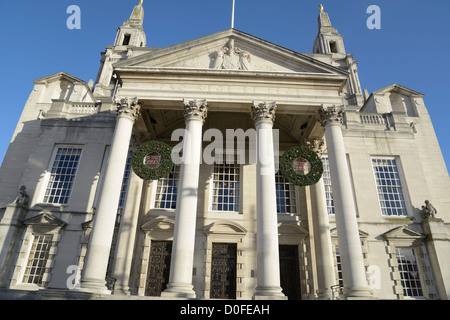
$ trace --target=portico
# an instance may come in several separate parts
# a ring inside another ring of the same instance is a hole
[[[256,204],[257,265],[255,299],[284,298],[281,291],[278,258],[278,224],[276,210],[275,172],[274,151],[280,155],[290,146],[303,144],[309,138],[323,138],[324,130],[333,174],[333,184],[349,180],[348,171],[338,171],[346,166],[345,151],[339,125],[343,120],[333,120],[325,105],[342,106],[341,91],[346,81],[346,72],[305,56],[299,55],[236,30],[231,29],[216,34],[164,49],[160,52],[144,54],[113,65],[119,85],[115,101],[121,101],[119,108],[132,97],[133,103],[138,103],[142,117],[134,117],[135,127],[128,125],[119,135],[117,131],[112,145],[120,144],[122,167],[132,135],[139,134],[174,145],[175,141],[170,141],[172,131],[178,128],[185,128],[189,138],[183,139],[183,160],[181,165],[173,237],[173,244],[169,283],[162,295],[166,297],[196,297],[192,280],[196,239],[196,223],[198,215],[204,216],[198,203],[200,162],[202,153],[202,132],[214,126],[214,114],[228,114],[251,125],[250,118],[257,131]],[[346,226],[340,233],[340,247],[343,253],[349,248],[352,262],[358,257],[356,265],[347,262],[343,263],[344,268],[352,269],[346,275],[348,296],[359,296],[359,292],[364,290],[364,267],[360,248],[351,244],[359,241],[355,210],[351,208],[336,206],[336,224]],[[234,69],[216,68],[211,59],[211,47],[216,47],[218,52],[231,46],[238,53],[252,58],[252,64],[235,64]],[[82,283],[86,289],[90,278],[104,278],[106,267],[101,267],[87,255]],[[99,232],[104,235],[104,228],[111,227],[116,216],[110,215],[109,224],[94,222],[93,236]],[[279,150],[273,150],[272,129],[283,131]],[[271,71],[274,62],[280,55],[286,58],[278,68],[286,71]],[[319,209],[325,203],[320,200],[320,191],[312,194]],[[344,190],[335,201],[345,203],[348,194]],[[322,247],[330,249],[327,235],[323,234],[317,241],[326,241]],[[112,239],[112,235],[103,238],[103,246],[107,248]],[[329,283],[321,289],[329,299]],[[106,171],[118,178],[120,169]],[[104,188],[100,197],[107,197],[108,188]],[[89,252],[95,250],[93,242],[89,246]],[[347,216],[356,218],[349,224]],[[171,119],[171,125],[167,126],[166,120]],[[103,257],[108,256],[105,248]],[[321,116],[319,124],[317,114]],[[338,116],[342,117],[344,110]]]

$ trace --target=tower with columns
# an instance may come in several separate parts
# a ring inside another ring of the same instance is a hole
[[[312,53],[298,53],[233,28],[165,48],[148,47],[143,27],[144,11],[143,1],[139,1],[128,20],[119,28],[113,45],[105,48],[94,86],[64,72],[36,80],[0,171],[0,298],[149,299],[311,299],[448,299],[450,295],[450,226],[450,181],[422,94],[397,83],[363,96],[354,57],[346,52],[342,38],[321,5],[319,15],[319,30]],[[315,183],[299,183],[289,177],[284,155],[293,148],[315,154],[323,170],[316,172],[306,153],[290,163],[296,177],[320,174]],[[170,158],[172,171],[161,176],[158,169]],[[172,152],[167,156],[160,151],[166,144]],[[156,151],[145,151],[156,144]]]

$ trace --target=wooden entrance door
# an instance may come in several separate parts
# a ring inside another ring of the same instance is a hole
[[[283,292],[288,298],[290,300],[300,300],[301,298],[300,283],[299,268],[298,249],[298,245],[279,245],[280,271],[280,281]]]
[[[212,252],[211,275],[211,279],[210,298],[223,299],[236,299],[236,278],[237,248],[237,244],[221,243],[213,243]]]
[[[145,295],[148,296],[161,296],[161,292],[165,290],[169,280],[171,257],[172,246],[172,242],[168,241],[152,241],[149,259],[149,263],[146,286]]]

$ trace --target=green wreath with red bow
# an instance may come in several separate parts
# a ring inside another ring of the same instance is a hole
[[[323,164],[321,158],[313,151],[307,148],[303,147],[292,147],[284,153],[280,160],[280,168],[281,172],[288,181],[296,185],[301,186],[315,185],[321,178],[323,173]],[[294,161],[300,158],[308,161],[310,165],[310,171],[305,175],[297,173],[294,168]]]
[[[134,150],[132,157],[131,162],[133,170],[139,177],[145,180],[157,180],[164,177],[168,176],[172,170],[173,166],[172,156],[171,158],[172,148],[164,142],[156,141],[149,141],[144,143]],[[144,161],[149,154],[157,154],[161,156],[159,165],[153,169],[147,166]]]

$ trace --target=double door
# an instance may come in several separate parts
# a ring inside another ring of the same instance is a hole
[[[149,265],[147,275],[145,294],[147,296],[161,296],[161,292],[165,290],[169,281],[170,269],[172,246],[172,241],[152,241],[150,250]]]
[[[236,280],[237,258],[237,244],[227,243],[213,243],[212,248],[211,277],[210,298],[215,299],[236,299]],[[148,296],[160,296],[161,292],[165,290],[169,281],[170,268],[172,245],[172,241],[152,241],[151,246],[145,293]],[[299,269],[298,246],[280,245],[279,249],[280,259],[280,283],[284,294],[290,299],[298,300],[301,299]]]
[[[236,277],[237,255],[237,244],[223,243],[213,243],[212,250],[211,277],[210,298],[215,299],[236,299]]]

